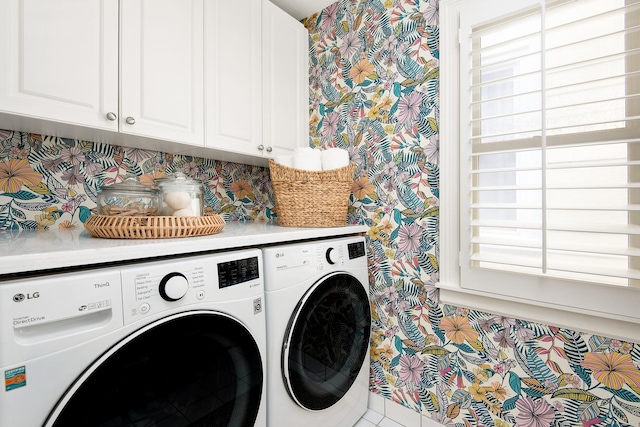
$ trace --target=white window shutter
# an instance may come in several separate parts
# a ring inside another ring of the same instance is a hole
[[[640,0],[584,0],[517,3],[518,10],[498,9],[503,2],[482,2],[482,12],[470,9],[461,14],[460,67],[460,200],[461,278],[463,287],[500,293],[507,292],[527,298],[544,298],[543,294],[551,294],[549,301],[556,301],[560,295],[573,299],[586,289],[604,289],[601,284],[630,288],[640,286]],[[594,301],[592,309],[618,311],[621,303],[612,301],[610,308],[601,306],[607,302]],[[485,14],[501,12],[490,20]],[[636,316],[631,303],[629,316]]]

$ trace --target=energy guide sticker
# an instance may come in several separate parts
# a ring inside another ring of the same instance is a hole
[[[7,392],[11,390],[26,386],[26,370],[24,366],[4,371],[5,381],[5,388]]]

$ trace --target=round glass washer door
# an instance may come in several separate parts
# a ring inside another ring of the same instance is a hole
[[[361,282],[351,275],[344,273],[334,273],[324,277],[311,288],[299,303],[290,320],[283,347],[282,366],[285,383],[290,396],[302,407],[309,410],[322,410],[330,407],[340,400],[354,383],[369,352],[369,343],[371,324],[371,316],[368,295]]]
[[[181,313],[161,319],[139,330],[114,346],[85,371],[60,401],[45,423],[45,427],[93,426],[108,427],[115,426],[196,427],[254,427],[261,400],[263,379],[262,361],[258,346],[248,330],[237,320],[223,313],[202,310]]]

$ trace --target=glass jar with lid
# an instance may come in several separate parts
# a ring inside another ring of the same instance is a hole
[[[126,177],[122,182],[113,185],[101,187],[100,191],[97,197],[97,210],[99,214],[109,216],[154,216],[158,214],[160,206],[160,190],[156,187],[152,187],[141,184],[135,176]]]
[[[161,193],[161,202],[160,215],[171,216],[201,216],[204,214],[203,191],[203,186],[201,182],[195,180],[180,172],[176,172],[164,178],[156,179],[156,183],[160,189]]]

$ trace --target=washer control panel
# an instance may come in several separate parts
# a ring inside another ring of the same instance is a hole
[[[364,265],[365,271],[367,263],[366,258],[365,239],[359,235],[339,238],[329,239],[263,248],[264,274],[270,278],[265,284],[265,291],[270,292],[298,285],[303,279],[317,277],[337,271],[352,270],[356,268],[360,269]]]
[[[263,290],[260,250],[252,249],[247,251],[223,253],[215,255],[206,255],[162,262],[153,262],[121,269],[122,280],[123,312],[126,325],[150,315],[179,307],[202,303],[243,298],[261,294]]]
[[[326,248],[319,247],[317,251],[319,268],[322,269],[327,262],[331,266],[342,266],[344,263],[344,248],[341,244],[340,246],[330,246]]]
[[[260,277],[258,257],[251,257],[239,259],[235,259],[225,262],[221,262],[217,264],[217,273],[220,288],[225,288],[249,281],[257,279]]]

